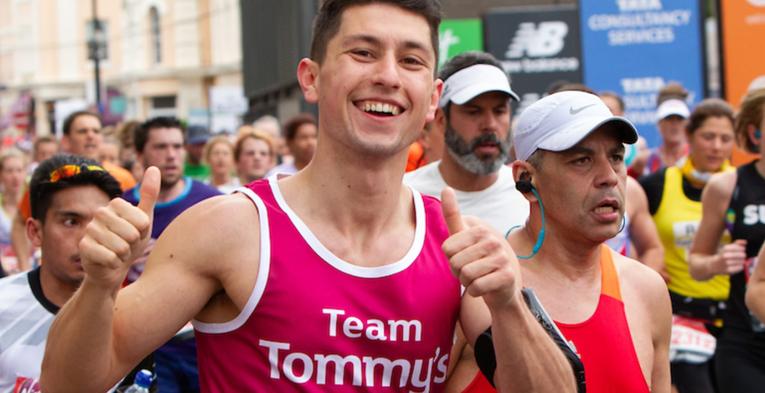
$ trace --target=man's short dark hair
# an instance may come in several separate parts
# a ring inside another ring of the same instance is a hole
[[[287,142],[294,140],[297,135],[298,129],[302,126],[306,124],[311,124],[316,125],[317,123],[315,118],[312,114],[308,113],[301,113],[287,120],[284,126],[284,137]]]
[[[426,19],[429,25],[431,34],[431,42],[435,55],[435,59],[438,59],[439,44],[438,30],[441,19],[441,8],[439,0],[325,0],[322,5],[314,21],[313,34],[310,55],[313,60],[321,64],[324,60],[328,43],[337,33],[339,29],[343,12],[349,7],[379,3],[390,4],[417,14]]]
[[[39,149],[40,145],[47,143],[52,143],[58,145],[58,141],[52,136],[47,135],[43,136],[37,136],[33,144],[33,150],[32,148],[33,153],[36,153]]]
[[[565,83],[555,87],[555,88],[548,91],[548,95],[553,94],[560,92],[567,91],[578,91],[596,95],[595,91],[590,88],[584,84],[580,83]]]
[[[74,112],[67,116],[63,123],[62,129],[64,135],[69,135],[71,131],[72,124],[78,117],[83,116],[91,116],[97,118],[101,123],[101,118],[97,113],[85,110],[83,110]]]
[[[146,121],[135,129],[135,134],[133,139],[136,152],[142,152],[147,142],[150,130],[158,128],[179,128],[184,136],[184,143],[186,138],[183,125],[177,118],[160,116],[161,117],[155,117]]]
[[[43,222],[55,194],[60,191],[74,187],[92,185],[97,187],[105,193],[111,199],[118,197],[122,194],[119,182],[97,162],[91,159],[80,156],[67,154],[58,154],[40,163],[33,173],[30,183],[30,196],[31,216]],[[70,175],[73,168],[78,168],[79,170]]]

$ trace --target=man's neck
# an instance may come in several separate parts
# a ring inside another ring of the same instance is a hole
[[[175,199],[182,194],[184,189],[186,185],[186,181],[185,177],[181,177],[175,184],[168,186],[161,186],[157,201],[157,202],[161,203],[171,201]]]
[[[377,159],[338,149],[334,151],[319,151],[305,169],[299,173],[280,180],[279,186],[287,203],[318,237],[321,242],[337,255],[347,256],[349,262],[365,266],[378,266],[398,260],[405,255],[413,240],[413,213],[411,192],[403,187],[402,180],[405,167],[406,149],[393,157]],[[398,243],[382,246],[384,242]]]
[[[683,157],[686,152],[686,144],[682,142],[678,143],[671,143],[673,144],[666,143],[660,147],[660,152],[664,161],[666,165],[670,166],[673,165]]]
[[[572,281],[579,279],[583,276],[599,272],[600,255],[602,244],[594,243],[572,235],[577,233],[563,229],[557,229],[550,226],[549,216],[546,224],[544,241],[537,254],[526,261],[536,269],[540,269],[549,272],[554,272]],[[537,203],[532,203],[530,216],[525,227],[511,233],[510,240],[511,244],[518,255],[528,255],[531,251],[536,242],[542,226]]]
[[[77,290],[77,286],[65,283],[57,279],[43,266],[40,269],[40,284],[42,288],[43,294],[46,299],[58,307],[62,307]]]
[[[230,174],[226,172],[227,173],[213,173],[211,176],[211,184],[215,186],[217,186],[227,184],[230,182],[231,176]]]
[[[468,171],[459,164],[449,153],[445,151],[441,161],[438,165],[438,169],[446,184],[456,190],[470,192],[482,191],[493,185],[497,181],[499,174],[499,170],[486,175],[477,175]]]

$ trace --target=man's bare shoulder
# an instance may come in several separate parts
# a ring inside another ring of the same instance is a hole
[[[638,261],[614,252],[612,252],[613,258],[618,273],[620,284],[627,289],[642,294],[641,298],[644,298],[648,302],[661,299],[667,296],[667,287],[663,279],[659,273],[642,263]]]
[[[219,262],[213,265],[220,267],[227,260],[236,260],[236,256],[253,251],[252,247],[257,248],[259,236],[259,216],[258,211],[252,201],[242,194],[233,194],[213,197],[200,202],[185,211],[174,220],[163,233],[157,244],[168,243],[169,249],[177,249],[181,248],[187,250],[184,254],[192,254],[192,260],[205,260],[212,255]]]

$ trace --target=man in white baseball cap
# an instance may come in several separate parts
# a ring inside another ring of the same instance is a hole
[[[511,88],[509,80],[500,63],[490,54],[482,52],[467,52],[454,57],[442,66],[439,76],[445,83],[436,116],[429,132],[443,135],[444,145],[441,160],[433,162],[405,175],[404,182],[422,193],[438,197],[447,185],[455,190],[459,207],[464,214],[479,217],[503,234],[507,233],[510,228],[524,223],[528,214],[528,203],[516,189],[510,168],[506,166],[511,148],[510,136],[511,100],[518,101],[518,96]]]
[[[517,186],[530,202],[530,215],[525,227],[512,232],[507,238],[521,260],[523,286],[532,288],[566,339],[573,344],[583,363],[588,392],[669,392],[670,386],[668,353],[671,324],[671,308],[666,287],[658,273],[638,262],[610,250],[604,243],[619,232],[623,223],[626,176],[624,161],[624,144],[636,143],[638,136],[635,127],[625,118],[614,116],[597,95],[579,91],[564,91],[544,97],[523,111],[516,124],[514,142],[518,160],[513,163],[513,171]]]

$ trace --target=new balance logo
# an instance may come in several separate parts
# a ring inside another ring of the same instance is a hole
[[[505,55],[507,59],[522,58],[525,54],[529,57],[546,57],[553,56],[561,52],[564,46],[564,40],[568,32],[568,25],[561,21],[549,21],[539,23],[538,27],[532,22],[525,22],[520,24],[511,43],[508,48]]]

